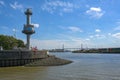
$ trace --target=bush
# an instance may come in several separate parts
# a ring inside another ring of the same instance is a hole
[[[10,50],[14,48],[15,46],[20,47],[25,47],[25,45],[23,41],[19,39],[14,38],[13,36],[1,35],[0,36],[0,46],[2,46],[4,50]]]

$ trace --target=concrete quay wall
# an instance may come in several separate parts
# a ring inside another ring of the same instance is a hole
[[[4,67],[15,66],[21,66],[29,63],[32,62],[42,59],[46,58],[47,56],[48,58],[47,51],[35,51],[21,50],[2,50],[4,51],[0,51],[0,67]]]
[[[15,50],[3,50],[5,51],[0,51],[0,59],[25,59],[38,58],[43,58],[47,57],[47,51],[29,51]]]
[[[18,66],[23,66],[32,62],[34,62],[42,59],[40,58],[37,59],[37,58],[34,59],[8,59],[0,60],[0,67],[5,67]]]

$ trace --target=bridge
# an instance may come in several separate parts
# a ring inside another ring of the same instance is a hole
[[[56,49],[51,49],[48,51],[59,52],[70,51],[81,50],[81,48],[54,48]]]
[[[83,48],[64,48],[64,50],[74,51],[75,50],[81,50]]]
[[[78,47],[74,48],[70,47],[72,48],[69,47],[64,47],[64,43],[61,48],[55,48],[50,50],[57,51],[73,51],[77,50],[88,49],[87,47],[85,48],[83,48],[83,44],[81,44],[81,47],[76,48]],[[90,49],[90,48],[89,47],[89,49]]]

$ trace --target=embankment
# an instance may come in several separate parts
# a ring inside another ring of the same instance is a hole
[[[61,59],[54,56],[51,56],[47,54],[47,51],[35,51],[21,50],[2,50],[4,51],[0,51],[0,67],[4,67],[17,66],[25,66],[23,65],[28,66],[54,66],[67,64],[72,62],[72,61]]]
[[[53,56],[48,56],[48,57],[40,60],[34,61],[36,62],[31,62],[31,63],[24,65],[28,67],[42,66],[56,66],[68,64],[73,62],[72,61],[63,59]]]

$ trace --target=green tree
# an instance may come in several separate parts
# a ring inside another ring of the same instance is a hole
[[[16,46],[19,47],[25,47],[24,42],[21,40],[17,39],[12,36],[2,35],[0,35],[0,45],[1,47],[2,45],[3,49],[8,50],[14,49],[12,48]]]
[[[17,43],[18,45],[16,46],[21,47],[25,47],[25,45],[23,41],[19,39],[18,38]]]

